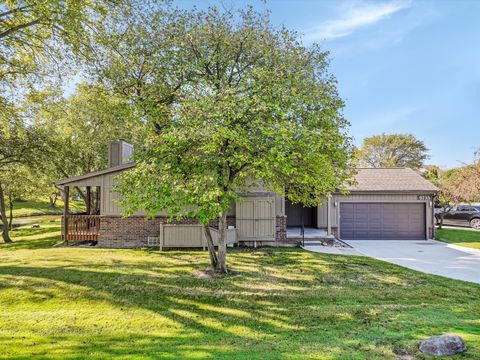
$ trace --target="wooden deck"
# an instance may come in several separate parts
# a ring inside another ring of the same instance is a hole
[[[62,227],[62,239],[67,245],[72,242],[94,241],[98,241],[98,235],[100,227],[100,216],[96,215],[68,215],[62,217],[62,222],[67,225]]]

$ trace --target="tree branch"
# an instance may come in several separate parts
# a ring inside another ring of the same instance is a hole
[[[1,33],[0,34],[0,39],[6,37],[12,33],[13,33],[22,29],[27,28],[31,26],[35,25],[41,22],[42,18],[38,18],[27,23],[21,24],[10,28]]]
[[[31,7],[31,5],[26,5],[21,7],[12,9],[8,11],[6,11],[2,13],[0,13],[0,18],[13,14],[20,11],[20,12]]]

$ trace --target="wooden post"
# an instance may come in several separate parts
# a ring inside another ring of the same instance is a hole
[[[68,246],[68,224],[69,204],[69,186],[64,186],[64,205],[63,214],[64,218],[63,225],[63,229],[64,241]]]
[[[101,203],[100,205],[101,197],[101,188],[102,187],[98,186],[96,188],[95,198],[96,197],[95,203],[95,207],[94,211],[95,211],[94,215],[99,215],[101,210]]]
[[[327,235],[330,236],[331,234],[331,200],[330,196],[327,200]]]
[[[164,232],[164,229],[163,224],[160,224],[159,242],[159,250],[162,251],[163,249]]]
[[[86,188],[86,211],[87,215],[91,215],[91,207],[92,203],[91,192],[91,188],[92,187],[88,186]]]

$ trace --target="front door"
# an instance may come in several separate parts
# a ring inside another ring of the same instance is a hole
[[[287,198],[285,201],[285,212],[287,216],[287,227],[301,227],[303,222],[303,227],[316,227],[316,207],[305,207],[301,204],[295,204],[291,203]]]

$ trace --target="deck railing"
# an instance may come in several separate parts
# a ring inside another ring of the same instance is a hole
[[[67,245],[69,242],[92,241],[97,241],[100,227],[100,216],[96,215],[68,215],[62,217],[62,238]]]

